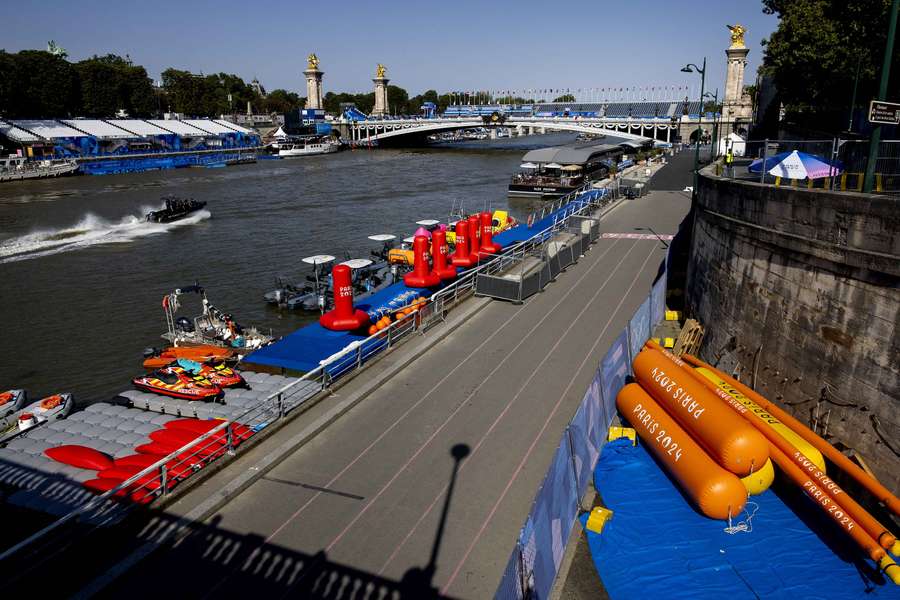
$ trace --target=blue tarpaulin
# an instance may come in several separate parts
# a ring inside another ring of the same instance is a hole
[[[752,530],[731,535],[723,531],[727,523],[703,517],[688,502],[678,488],[642,446],[633,447],[628,439],[607,443],[594,474],[597,489],[614,515],[599,535],[587,530],[587,539],[596,568],[610,597],[617,600],[655,598],[707,600],[781,599],[785,600],[816,599],[900,598],[900,589],[877,573],[861,552],[848,541],[832,522],[822,520],[817,508],[794,487],[787,486],[750,498],[759,506],[751,521]],[[736,521],[747,518],[746,511]]]

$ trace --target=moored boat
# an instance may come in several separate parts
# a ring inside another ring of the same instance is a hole
[[[333,153],[341,150],[341,142],[330,136],[313,136],[309,137],[303,137],[291,140],[287,140],[279,142],[278,149],[278,155],[284,158],[288,158],[315,155]]]
[[[24,432],[53,420],[64,418],[70,414],[74,407],[74,399],[72,394],[64,393],[48,396],[38,401],[28,404],[17,410],[6,414],[0,421],[0,444],[4,443]],[[25,391],[20,390],[13,390],[21,393],[21,404],[27,403]]]

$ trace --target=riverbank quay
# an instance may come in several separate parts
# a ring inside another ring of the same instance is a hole
[[[123,563],[107,572],[123,574],[113,581],[95,580],[83,589],[116,595],[161,568],[190,564],[193,574],[183,591],[189,595],[250,590],[314,597],[325,595],[322,587],[334,578],[337,585],[365,586],[370,583],[421,598],[428,589],[448,596],[481,597],[493,595],[515,539],[560,433],[588,384],[596,362],[648,290],[665,252],[657,239],[603,238],[551,285],[523,305],[481,300],[486,306],[418,360],[403,361],[408,345],[392,356],[405,367],[346,414],[205,519],[192,525],[175,549],[168,545],[138,563]],[[671,233],[687,211],[689,200],[677,195],[664,205],[647,196],[620,204],[600,221],[603,233],[625,233],[643,225]],[[160,514],[144,534],[151,539],[173,521],[172,510],[189,513],[192,493]],[[250,454],[197,489],[221,489],[221,480],[258,468]],[[302,415],[268,443],[283,442],[320,416],[323,403]],[[349,398],[366,380],[359,377],[336,392],[338,400]],[[365,372],[373,379],[387,364],[380,360]]]

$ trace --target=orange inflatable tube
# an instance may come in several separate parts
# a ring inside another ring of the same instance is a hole
[[[618,394],[616,404],[619,411],[631,425],[657,459],[664,464],[670,473],[703,514],[711,518],[723,520],[736,516],[743,510],[747,497],[747,492],[738,477],[719,466],[659,404],[637,384],[632,383],[625,386]]]
[[[792,416],[745,385],[692,355],[684,355],[683,359],[694,366],[706,368],[715,373],[723,380],[733,386],[788,426],[826,456],[830,460],[870,492],[894,514],[900,516],[900,500],[878,481],[838,451],[830,444]]]
[[[762,468],[769,457],[767,440],[761,434],[742,418],[726,407],[718,397],[680,367],[685,364],[677,359],[671,359],[655,349],[645,347],[634,360],[633,367],[635,378],[648,393],[701,445],[716,462],[730,472],[742,477]]]
[[[873,538],[885,549],[891,549],[896,541],[896,537],[883,525],[861,506],[806,456],[767,424],[764,418],[750,407],[746,406],[690,367],[685,367],[689,373],[719,397],[736,412],[740,414],[765,436],[772,445],[778,448],[784,456],[812,478],[821,490],[825,491],[832,499],[848,516],[852,518]]]

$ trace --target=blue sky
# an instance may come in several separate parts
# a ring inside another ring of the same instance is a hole
[[[44,47],[50,38],[65,47],[73,60],[106,53],[128,54],[155,78],[168,66],[194,71],[235,73],[248,81],[256,76],[268,90],[280,87],[306,94],[302,76],[308,52],[318,53],[327,91],[371,91],[376,62],[385,63],[392,82],[415,94],[431,88],[441,91],[481,89],[597,88],[643,86],[692,86],[694,98],[700,77],[679,72],[683,64],[708,58],[707,89],[724,88],[724,50],[729,40],[725,25],[739,22],[748,28],[749,63],[745,83],[752,83],[761,58],[760,40],[776,29],[777,18],[763,14],[758,0],[728,0],[681,2],[661,0],[583,0],[501,2],[458,0],[375,2],[348,0],[336,2],[209,1],[197,0],[138,2],[0,0],[0,21],[4,22],[0,46],[9,51]]]

